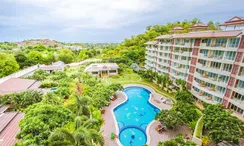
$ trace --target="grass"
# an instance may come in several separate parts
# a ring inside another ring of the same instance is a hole
[[[121,83],[122,85],[131,84],[136,84],[145,85],[151,87],[157,93],[168,98],[169,98],[175,103],[176,101],[174,97],[174,94],[169,93],[163,90],[157,85],[145,79],[143,79],[136,73],[134,73],[132,69],[127,69],[127,70],[118,76],[103,78],[102,81],[105,84],[117,83]]]
[[[200,139],[201,139],[202,135],[203,125],[203,117],[202,115],[198,121],[197,125],[196,129],[197,127],[196,132],[196,137]]]

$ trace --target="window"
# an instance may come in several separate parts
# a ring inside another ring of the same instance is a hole
[[[175,58],[177,61],[179,56],[177,54],[176,56],[175,54]]]
[[[201,42],[206,43],[206,46],[210,46],[211,42],[211,39],[205,39]]]
[[[221,63],[215,62],[211,62],[210,67],[219,69],[221,65]]]
[[[214,100],[219,103],[222,103],[222,98],[216,97],[218,96],[214,96]]]
[[[243,114],[243,110],[242,109],[238,107],[233,104],[231,105],[231,109],[239,113],[239,114]]]
[[[116,73],[118,71],[114,70],[110,70],[109,73]]]
[[[187,59],[184,55],[183,57],[182,55],[181,60],[187,60]]]
[[[184,43],[189,43],[191,41],[188,39],[184,39]]]
[[[240,40],[240,38],[231,38],[230,41],[229,47],[238,47]]]
[[[238,80],[237,87],[238,88],[244,88],[244,81]]]
[[[201,64],[205,66],[206,64],[206,60],[204,60],[200,59],[199,62]]]
[[[220,51],[216,50],[218,51],[213,51],[213,57],[216,58],[222,59],[224,52],[225,51]]]
[[[201,52],[203,54],[205,55],[203,56],[207,56],[209,51],[205,49],[201,49],[200,53]]]
[[[225,38],[217,38],[216,40],[215,47],[226,47],[227,39]]]
[[[225,59],[232,60],[234,60],[236,55],[236,52],[232,51],[228,51],[226,54]]]
[[[239,76],[244,76],[244,67],[241,67],[239,72]]]
[[[224,71],[231,72],[232,68],[232,64],[224,64],[223,69]]]
[[[227,76],[222,75],[219,77],[219,81],[227,83],[229,79],[229,77]]]
[[[217,89],[217,91],[223,94],[224,94],[224,93],[226,89],[226,88],[218,86]]]
[[[238,100],[244,101],[244,97],[240,94],[235,92],[233,92],[233,98],[237,99]]]
[[[209,72],[208,75],[208,77],[213,78],[217,78],[219,76],[217,74]]]

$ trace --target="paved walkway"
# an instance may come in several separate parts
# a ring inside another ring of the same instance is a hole
[[[117,99],[115,101],[111,101],[111,104],[107,107],[103,108],[105,109],[105,113],[101,115],[104,121],[104,124],[103,124],[101,129],[103,132],[105,142],[105,146],[118,146],[118,145],[115,140],[111,140],[110,137],[111,132],[116,133],[116,129],[117,123],[116,124],[114,118],[113,113],[113,109],[123,102],[126,101],[126,98],[123,92],[116,92]],[[118,133],[117,134],[118,136]]]
[[[151,138],[150,143],[147,145],[152,146],[157,146],[158,142],[162,141],[166,141],[174,138],[178,135],[182,133],[189,135],[189,138],[192,139],[191,132],[190,128],[186,125],[179,127],[173,130],[169,129],[165,129],[167,130],[161,134],[158,133],[155,129],[159,124],[160,126],[160,122],[158,121],[153,121],[153,123],[151,125],[149,130],[149,134]]]

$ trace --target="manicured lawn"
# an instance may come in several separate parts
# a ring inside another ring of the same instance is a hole
[[[132,69],[127,69],[127,71],[123,73],[118,76],[103,78],[102,81],[105,84],[117,83],[121,83],[122,85],[131,84],[139,84],[148,86],[154,89],[157,93],[167,97],[171,99],[172,99],[173,102],[177,102],[176,101],[174,97],[174,94],[168,93],[160,88],[159,86],[151,82],[141,78],[138,74],[133,72]]]

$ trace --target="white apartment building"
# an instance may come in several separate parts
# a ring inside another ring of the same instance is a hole
[[[220,103],[236,112],[244,116],[244,48],[244,18],[240,17],[233,17],[233,18],[221,25],[222,31],[218,30],[218,31],[207,30],[209,26],[202,24],[196,24],[190,28],[191,32],[178,34],[162,35],[156,38],[154,42],[147,42],[145,68],[147,69],[151,69],[161,74],[168,74],[172,80],[181,79],[185,80],[190,91],[196,99],[207,103],[214,104]]]

